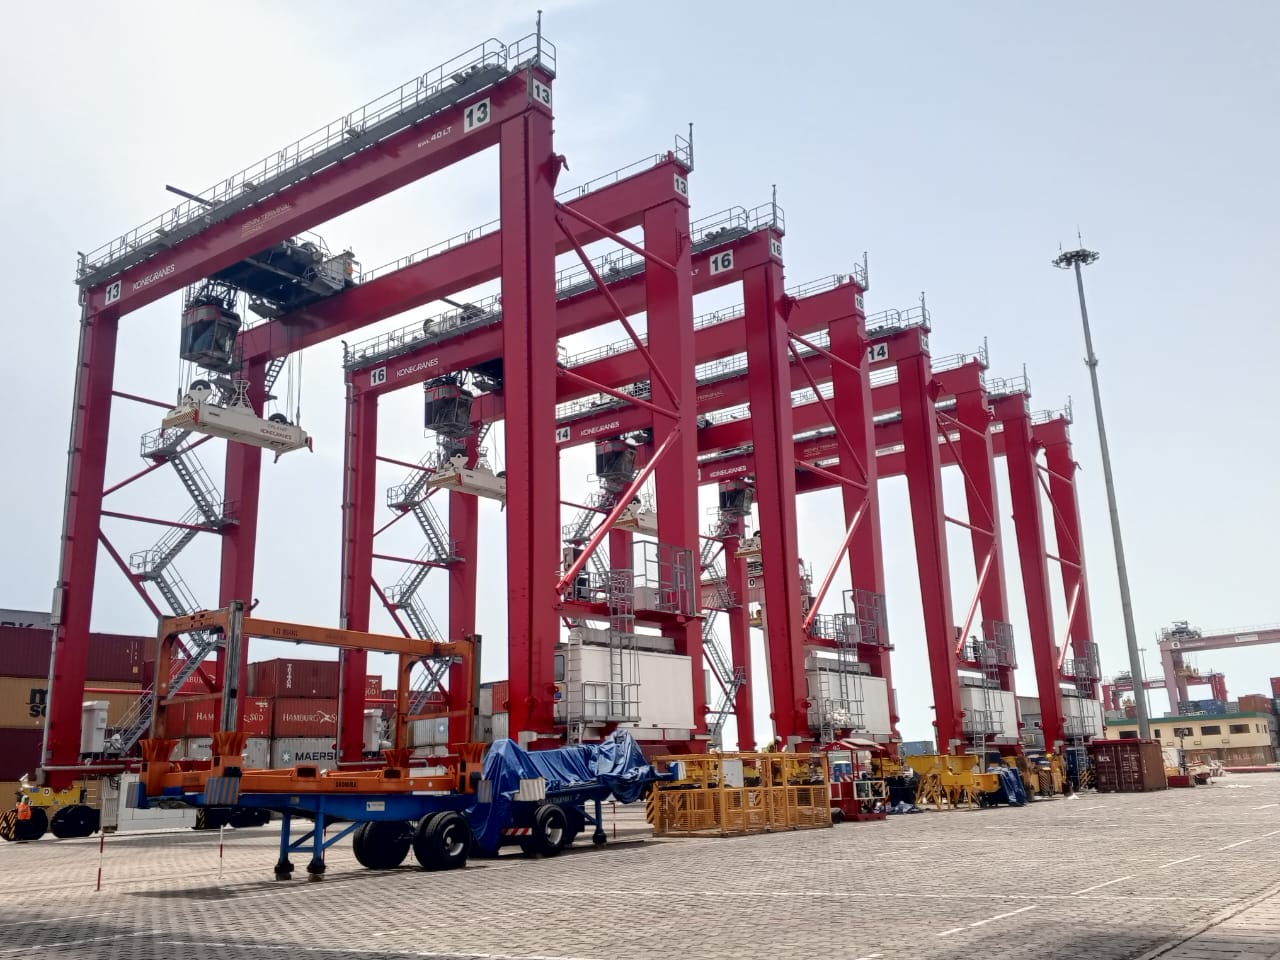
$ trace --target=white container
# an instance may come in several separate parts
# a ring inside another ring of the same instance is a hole
[[[647,650],[640,650],[623,656],[629,668],[634,663],[636,676],[625,677],[626,684],[639,684],[636,693],[638,722],[619,724],[619,728],[628,730],[637,739],[665,739],[675,737],[663,731],[691,729],[694,725],[693,710],[692,667],[690,657]],[[610,649],[585,643],[581,645],[562,644],[555,655],[577,661],[566,665],[564,676],[580,678],[588,690],[606,688],[610,681]],[[558,686],[563,694],[556,704],[556,717],[563,718],[568,700],[581,697],[584,703],[590,701],[594,710],[601,706],[592,696],[574,695],[562,681]],[[589,716],[588,723],[596,722]]]
[[[82,703],[82,718],[80,751],[81,755],[91,754],[95,755],[103,753],[105,746],[105,735],[109,705],[106,700],[95,700]]]
[[[492,685],[482,685],[479,691],[479,713],[481,717],[488,717],[493,715],[494,711],[494,693]]]
[[[125,802],[131,783],[137,783],[138,774],[123,774],[120,779],[119,793],[115,798],[115,810],[114,815],[109,815],[107,810],[103,809],[103,823],[107,824],[112,816],[114,817],[116,830],[121,832],[173,828],[192,828],[196,821],[196,811],[192,809],[163,809],[153,807],[145,810],[128,807]],[[104,796],[104,804],[108,802]]]
[[[266,738],[248,738],[242,755],[243,765],[245,769],[269,769],[271,764],[271,741]],[[174,752],[174,759],[186,759],[207,760],[212,759],[212,737],[193,737],[180,741]]]
[[[492,736],[488,739],[495,741],[509,739],[509,715],[506,711],[501,713],[495,713],[492,718]]]
[[[449,719],[435,718],[427,718],[413,721],[409,724],[408,735],[408,747],[413,748],[432,746],[447,746],[449,742]]]
[[[336,768],[338,756],[334,738],[328,737],[322,738],[279,738],[271,741],[271,768],[288,768],[300,765],[314,765],[324,769]]]

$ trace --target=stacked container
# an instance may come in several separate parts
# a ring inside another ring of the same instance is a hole
[[[47,709],[52,633],[46,625],[30,626],[0,626],[0,807],[6,806],[17,789],[16,782],[24,775],[34,775],[39,764]],[[109,722],[118,721],[133,705],[137,698],[130,692],[142,689],[142,661],[147,638],[105,634],[90,634],[85,699],[107,701]],[[115,691],[110,693],[92,692],[94,688]]]

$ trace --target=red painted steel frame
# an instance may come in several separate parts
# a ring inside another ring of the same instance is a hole
[[[554,335],[549,324],[554,308],[554,247],[547,239],[554,212],[550,114],[529,95],[533,78],[549,87],[552,78],[539,66],[522,70],[434,116],[428,125],[440,135],[423,138],[421,126],[410,126],[367,150],[280,191],[267,201],[232,216],[84,292],[68,467],[67,496],[54,614],[54,653],[43,759],[48,784],[61,787],[72,781],[79,758],[80,716],[97,561],[98,532],[104,485],[119,318],[285,239],[502,141],[503,238],[504,298],[529,321],[544,321],[534,336],[549,343],[542,382],[528,389],[543,405],[527,413],[550,436],[554,428]],[[238,505],[237,522],[224,528],[218,602],[251,601],[262,450],[231,442],[227,452],[225,499]],[[246,333],[243,344],[251,399],[260,402],[265,365],[271,359],[381,319],[372,311],[345,313],[340,323],[328,323],[325,309],[304,316],[267,322]],[[465,132],[462,117],[469,103],[488,97],[491,121]],[[354,588],[344,600],[347,614],[354,620],[367,615],[367,589],[363,615]],[[344,659],[344,692],[353,691],[357,657]],[[528,544],[513,568],[532,575],[534,550]],[[394,281],[356,290],[367,298],[395,288]],[[363,695],[345,697],[344,712],[353,718]],[[348,508],[364,494],[348,477]],[[360,298],[348,296],[328,308],[340,311]],[[511,257],[528,254],[519,266]],[[555,555],[544,569],[554,571]]]
[[[343,511],[342,587],[340,628],[368,633],[370,625],[371,606],[369,584],[372,577],[373,544],[377,496],[376,483],[378,406],[376,396],[358,394],[348,383]],[[343,649],[340,654],[339,725],[339,763],[357,763],[362,759],[367,659],[365,650]]]

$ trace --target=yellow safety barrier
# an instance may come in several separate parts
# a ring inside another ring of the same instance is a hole
[[[678,764],[679,779],[656,783],[646,806],[646,814],[657,836],[727,836],[783,830],[831,826],[829,774],[826,759],[819,755],[776,753],[727,753],[657,758],[657,763],[668,768]]]

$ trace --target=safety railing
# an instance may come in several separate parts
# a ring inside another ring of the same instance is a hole
[[[583,183],[557,192],[556,199],[565,202],[573,200],[658,166],[672,158],[689,172],[693,169],[692,142],[677,133],[674,148],[670,153],[658,153],[633,162],[608,173],[594,178]]]
[[[1020,394],[1030,394],[1030,386],[1028,377],[1024,374],[1008,378],[987,378],[987,392],[989,397],[995,398]]]
[[[968,352],[962,352],[945,356],[931,358],[930,366],[932,371],[936,373],[956,369],[970,363],[978,363],[984,372],[988,366],[988,352],[985,344],[976,351]]]
[[[431,317],[424,321],[417,321],[349,346],[344,344],[344,368],[350,370],[402,354],[421,345],[446,339],[464,330],[494,324],[501,320],[501,295],[493,295]]]
[[[456,89],[462,97],[497,82],[515,68],[536,61],[554,74],[555,50],[550,41],[535,34],[509,45],[492,38],[419,75],[234,174],[136,228],[80,257],[77,276],[81,283],[91,283],[144,259],[154,251],[147,248],[157,241],[171,240],[174,232],[189,225],[207,223],[231,206],[241,209],[311,175],[313,161],[340,160],[351,151],[352,140],[364,140],[364,147],[421,118],[421,108],[434,105],[440,110],[458,99],[448,95]]]
[[[1074,423],[1072,402],[1069,397],[1063,408],[1043,410],[1033,413],[1030,420],[1034,424],[1045,424],[1057,419],[1064,419],[1068,425]]]
[[[927,308],[923,304],[905,309],[887,309],[867,317],[866,326],[868,334],[877,337],[883,337],[909,328],[920,327],[931,329],[931,317]]]

